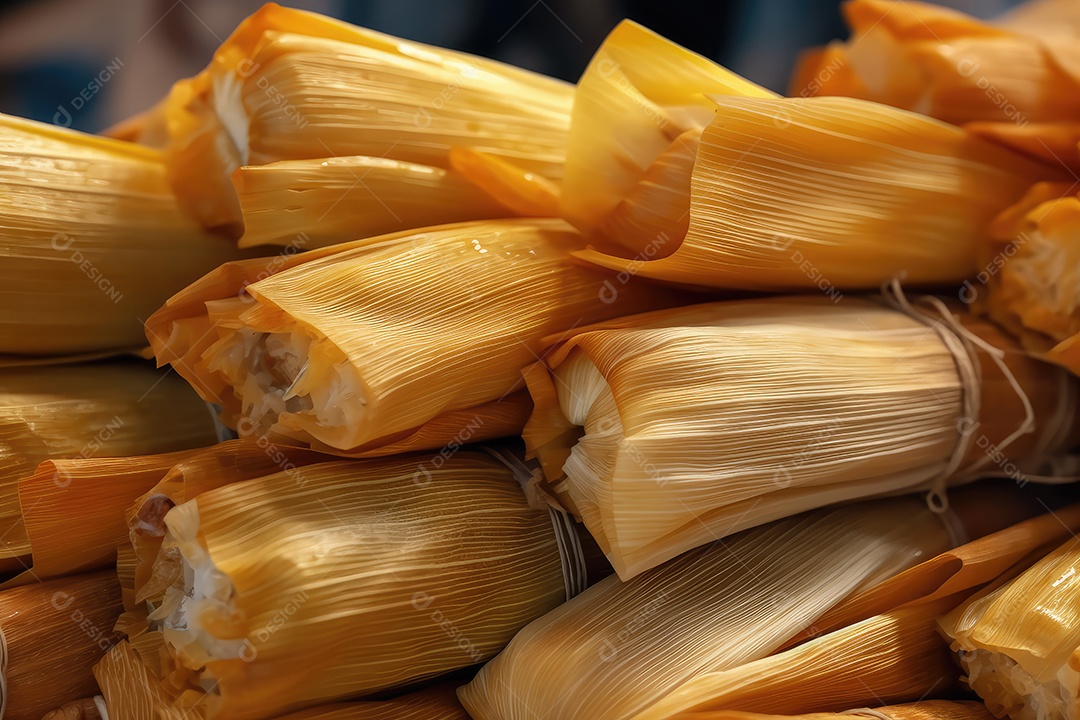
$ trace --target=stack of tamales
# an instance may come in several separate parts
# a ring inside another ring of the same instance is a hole
[[[843,7],[855,37],[806,55],[783,98],[627,20],[613,29],[575,86],[482,58],[413,43],[271,3],[241,23],[199,75],[176,83],[156,106],[97,138],[0,117],[0,248],[6,275],[0,341],[0,718],[64,720],[838,720],[855,714],[881,720],[1080,720],[1080,542],[1080,422],[1080,198],[1071,173],[1080,168],[1080,63],[1073,48],[1080,18],[1070,0],[1037,0],[991,22],[917,2],[850,0]]]

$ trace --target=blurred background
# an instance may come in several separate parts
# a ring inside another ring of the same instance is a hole
[[[783,92],[796,57],[803,49],[846,36],[837,0],[550,0],[284,0],[284,4],[319,12],[405,38],[488,56],[574,82],[607,33],[625,16],[774,90]],[[238,23],[262,4],[259,0],[0,0],[0,111],[88,131],[98,131],[155,103],[175,80],[197,73]],[[991,17],[1017,4],[1020,0],[936,0],[979,17]]]

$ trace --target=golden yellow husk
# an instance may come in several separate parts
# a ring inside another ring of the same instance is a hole
[[[142,322],[171,295],[221,263],[240,256],[232,242],[204,233],[196,222],[182,212],[167,183],[162,155],[154,150],[0,114],[0,283],[5,288],[0,308],[0,354],[26,356],[91,354],[137,349],[145,345]]]
[[[562,174],[574,87],[565,83],[487,59],[395,38],[307,12],[268,4],[242,23],[219,48],[208,68],[196,77],[177,83],[161,106],[142,122],[146,142],[165,140],[171,181],[181,199],[206,225],[239,235],[244,224],[229,175],[238,167],[279,161],[361,156],[394,160],[447,169],[449,150],[455,146],[472,147],[502,157],[527,170],[557,180]],[[373,234],[358,225],[356,237]],[[130,137],[135,133],[129,128],[119,131]]]
[[[178,377],[156,371],[142,362],[118,361],[83,365],[9,369],[0,371],[0,537],[0,572],[22,570],[30,565],[32,549],[24,521],[19,495],[19,480],[33,476],[40,463],[52,458],[100,458],[170,452],[214,443],[216,433],[212,416],[205,404]],[[58,473],[52,488],[46,488],[45,493],[86,490],[72,487],[75,479]],[[39,481],[52,482],[46,476]]]
[[[529,451],[540,459],[551,491],[584,522],[624,580],[694,547],[757,524],[835,502],[928,488],[947,468],[966,432],[970,444],[967,455],[949,476],[952,483],[970,482],[974,469],[1026,481],[1015,462],[1069,448],[1076,435],[1074,382],[1066,372],[1024,356],[989,324],[964,316],[965,326],[991,344],[1010,350],[1004,361],[1031,405],[1032,431],[1016,436],[1025,420],[1025,405],[1002,371],[984,355],[978,415],[966,421],[956,356],[938,333],[907,314],[870,300],[849,298],[838,305],[823,297],[794,297],[707,304],[654,312],[577,330],[524,373],[536,407],[524,434]],[[997,459],[991,455],[1013,437]]]
[[[83,699],[64,704],[63,706],[44,715],[41,720],[101,720],[101,716],[98,703],[94,698],[83,698]]]
[[[358,456],[446,446],[519,433],[529,410],[519,372],[544,351],[543,337],[623,314],[675,304],[682,295],[621,278],[614,273],[586,266],[570,256],[580,236],[559,219],[485,221],[445,226],[340,245],[282,259],[273,269],[256,260],[226,265],[170,300],[148,323],[148,334],[159,364],[169,363],[206,398],[221,401],[225,422],[245,436],[269,433],[328,452]]]
[[[859,718],[877,718],[877,720],[995,720],[993,716],[983,703],[965,700],[957,701],[929,699],[911,703],[864,708],[853,708],[843,712],[830,712],[804,713],[796,715],[778,715],[757,713],[734,710],[723,710],[681,713],[679,717],[685,720],[850,720],[853,716]]]

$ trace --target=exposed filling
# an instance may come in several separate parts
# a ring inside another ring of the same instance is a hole
[[[1066,237],[1045,237],[1041,232],[1032,232],[1016,242],[1017,256],[1006,260],[1003,272],[1013,275],[1021,282],[1025,292],[1029,294],[1030,306],[1020,311],[1027,311],[1021,319],[1036,330],[1043,332],[1058,340],[1062,340],[1080,330],[1080,321],[1074,318],[1080,302],[1080,273],[1073,272],[1080,257],[1074,244]]]
[[[981,649],[961,652],[961,663],[967,673],[969,686],[984,700],[991,711],[1000,718],[1006,714],[1013,720],[1076,720],[1080,715],[1077,699],[1080,688],[1080,673],[1066,665],[1062,666],[1054,679],[1042,683],[1034,677],[1019,663],[1005,654]]]

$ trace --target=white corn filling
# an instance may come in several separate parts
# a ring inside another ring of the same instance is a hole
[[[1048,682],[1039,682],[1020,663],[1003,653],[979,649],[961,653],[961,663],[967,674],[969,686],[983,699],[994,714],[1000,717],[1006,714],[1013,720],[1080,720],[1077,698],[1080,691],[1080,673],[1066,665],[1060,668],[1055,678]]]
[[[281,416],[287,414],[307,418],[319,426],[330,428],[345,428],[359,425],[367,403],[357,371],[337,349],[332,350],[342,358],[333,364],[309,360],[313,342],[310,336],[300,332],[282,333],[262,333],[240,329],[227,343],[217,347],[208,364],[210,370],[224,374],[241,403],[241,415],[252,423],[252,430],[261,436],[275,427]]]
[[[1038,232],[1032,232],[1016,242],[1018,251],[1015,257],[1006,256],[1012,272],[1024,278],[1024,285],[1028,292],[1037,296],[1040,304],[1064,315],[1072,315],[1080,302],[1080,273],[1073,273],[1074,263],[1066,249],[1058,242],[1048,239]]]

